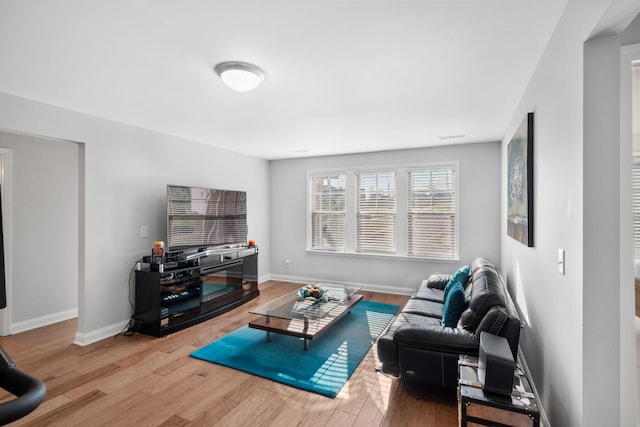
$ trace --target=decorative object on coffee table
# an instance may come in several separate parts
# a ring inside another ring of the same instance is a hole
[[[309,298],[313,298],[319,300],[328,301],[330,295],[329,291],[325,290],[322,286],[316,285],[308,285],[299,289],[298,294],[302,299]]]

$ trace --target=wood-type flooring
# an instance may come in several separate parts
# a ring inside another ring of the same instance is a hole
[[[337,397],[333,399],[293,388],[245,373],[190,357],[191,352],[244,325],[256,317],[248,312],[250,308],[267,302],[300,286],[293,283],[269,281],[259,285],[261,295],[248,303],[220,316],[163,338],[157,338],[135,333],[130,336],[120,335],[86,346],[76,346],[73,342],[77,327],[76,319],[1,338],[0,342],[18,368],[45,381],[47,388],[46,400],[32,413],[11,425],[30,426],[358,426],[405,426],[444,427],[457,425],[456,392],[403,382],[375,371],[378,364],[375,344]],[[404,306],[408,296],[361,291],[365,299]],[[0,402],[13,398],[0,389]]]

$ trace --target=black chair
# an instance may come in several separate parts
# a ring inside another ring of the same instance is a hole
[[[29,414],[39,406],[45,398],[46,390],[46,386],[42,381],[27,374],[16,368],[14,363],[4,349],[0,345],[0,387],[5,390],[16,396],[16,398],[7,402],[0,404],[0,425],[5,425],[21,418]]]

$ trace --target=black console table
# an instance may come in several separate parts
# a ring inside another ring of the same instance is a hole
[[[163,264],[141,264],[135,271],[135,306],[134,315],[135,329],[139,332],[159,337],[178,331],[214,317],[241,305],[259,295],[258,284],[258,247],[240,247],[212,251]]]

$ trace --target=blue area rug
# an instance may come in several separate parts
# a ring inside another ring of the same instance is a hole
[[[400,306],[367,301],[361,301],[351,309],[351,313],[344,316],[319,337],[309,342],[309,349],[305,352],[301,339],[294,337],[272,333],[270,342],[266,342],[266,332],[245,326],[193,352],[190,356],[233,368],[301,389],[334,398],[353,373],[373,344],[391,321],[398,310]]]

